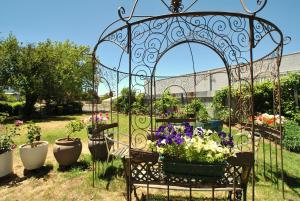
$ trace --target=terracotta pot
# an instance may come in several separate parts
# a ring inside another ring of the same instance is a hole
[[[70,138],[69,141],[67,138],[63,138],[55,141],[55,144],[53,148],[53,152],[56,159],[60,166],[69,166],[75,163],[78,159],[81,153],[82,149],[82,144],[79,138],[74,139]]]
[[[105,140],[102,136],[102,138],[90,138],[88,142],[88,147],[91,154],[94,160],[98,160],[103,161],[107,160],[108,156],[108,152]],[[108,144],[108,150],[109,148],[109,151],[113,144],[113,142],[112,142]]]
[[[25,144],[24,144],[19,147],[20,151],[20,156],[25,169],[28,170],[38,169],[44,165],[47,156],[48,150],[48,142],[46,141],[37,141],[39,142],[34,142],[35,147],[31,147],[31,145]]]
[[[0,154],[0,177],[3,177],[12,173],[13,171],[13,152],[11,151],[7,151],[7,152]]]

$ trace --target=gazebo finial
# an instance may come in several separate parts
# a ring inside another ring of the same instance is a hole
[[[170,10],[174,13],[180,13],[178,12],[182,11],[183,7],[182,0],[171,0]]]

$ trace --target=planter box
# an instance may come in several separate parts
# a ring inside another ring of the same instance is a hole
[[[98,136],[99,138],[100,133],[106,130],[113,128],[118,127],[118,123],[108,123],[110,124],[105,124],[97,126],[97,129],[93,131],[95,132],[93,134],[92,126],[88,126],[87,129],[89,136],[93,137],[95,134],[97,138]]]
[[[154,120],[158,123],[163,122],[172,123],[176,123],[191,122],[196,122],[196,119],[194,118],[187,118],[183,119],[179,118],[157,118]]]
[[[223,177],[225,172],[225,168],[226,164],[204,164],[196,163],[180,162],[165,160],[163,160],[163,170],[166,175],[172,175],[185,176],[197,178],[201,179],[204,182],[214,182]]]
[[[206,122],[198,122],[196,123],[196,127],[201,127],[205,129],[209,129],[217,132],[222,131],[223,126],[223,122],[220,120],[210,120]]]
[[[0,178],[10,174],[13,172],[13,152],[11,151],[7,151],[7,152],[0,154]]]

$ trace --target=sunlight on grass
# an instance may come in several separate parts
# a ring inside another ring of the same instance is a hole
[[[92,187],[93,182],[92,162],[91,157],[87,150],[87,132],[85,129],[71,137],[80,137],[86,150],[81,155],[77,163],[68,169],[60,169],[53,156],[49,147],[49,152],[45,167],[49,167],[42,180],[29,177],[22,181],[22,178],[17,178],[23,182],[10,188],[0,187],[0,193],[4,195],[4,200],[11,200],[12,194],[16,200],[49,200],[53,199],[58,200],[75,200],[80,197],[90,200],[101,200],[118,201],[125,200],[124,196],[125,190],[125,180],[123,176],[123,168],[121,160],[117,159],[107,163],[99,163],[97,171],[98,173],[95,183],[95,188]],[[281,187],[281,179],[278,179],[278,185],[269,181],[271,176],[269,150],[269,144],[265,145],[266,157],[265,165],[267,174],[263,176],[263,149],[261,140],[258,155],[258,166],[256,178],[256,200],[282,200]],[[283,151],[284,159],[285,190],[286,200],[300,200],[300,154],[294,153],[285,150]],[[65,137],[67,132],[65,127],[68,122],[73,119],[84,119],[90,115],[75,115],[73,116],[67,116],[42,120],[36,122],[42,129],[42,140],[48,140],[51,148],[56,139]],[[120,113],[119,120],[120,118],[119,127],[120,133],[128,134],[128,116]],[[166,192],[150,189],[150,200],[165,200]],[[144,125],[150,125],[150,118],[144,116],[140,120],[133,116],[134,122],[133,127],[144,127]],[[172,200],[179,201],[188,199],[188,192],[172,192]],[[274,144],[271,144],[272,152],[271,156],[272,160],[272,177],[274,181],[277,181],[274,176],[277,174],[280,178],[280,174],[276,173]],[[204,193],[192,192],[195,196],[195,200],[209,200],[210,193]],[[15,138],[15,142],[19,145],[26,142],[26,136],[24,132]],[[248,187],[247,199],[251,201],[251,178]],[[219,200],[226,198],[226,192],[216,194]],[[146,189],[139,189],[138,192],[139,197],[146,193]],[[15,160],[19,160],[18,148],[14,152]],[[280,152],[278,152],[278,171],[281,167],[279,157]],[[36,196],[34,188],[39,189],[40,194]],[[120,136],[123,141],[128,141],[128,137]],[[113,114],[113,121],[115,122],[117,114]],[[226,125],[223,130],[228,132]],[[22,167],[18,161],[18,168]],[[232,133],[237,134],[236,129]],[[54,196],[52,192],[56,192]],[[68,194],[61,193],[68,192]]]

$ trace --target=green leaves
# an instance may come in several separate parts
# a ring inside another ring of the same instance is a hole
[[[32,148],[33,146],[34,141],[39,141],[41,136],[41,127],[38,126],[31,122],[27,127],[27,139],[28,139],[27,143],[31,144]]]
[[[91,59],[89,55],[89,47],[77,45],[69,41],[61,42],[53,42],[50,40],[36,44],[28,44],[24,45],[18,42],[14,36],[10,35],[9,37],[1,41],[0,42],[0,86],[9,86],[25,95],[26,99],[25,111],[26,109],[28,114],[33,112],[33,106],[38,99],[44,100],[48,103],[53,102],[62,103],[69,102],[80,99],[83,92],[83,87],[92,81],[92,70]]]
[[[66,127],[68,130],[68,140],[70,137],[70,135],[76,133],[74,132],[78,132],[85,128],[85,124],[80,120],[72,120],[74,121],[70,121],[66,126]]]
[[[168,110],[172,110],[179,105],[179,102],[176,97],[174,97],[170,94],[170,90],[169,92],[168,90],[164,92],[160,98],[155,101],[154,106],[156,110],[159,114],[165,114]]]

